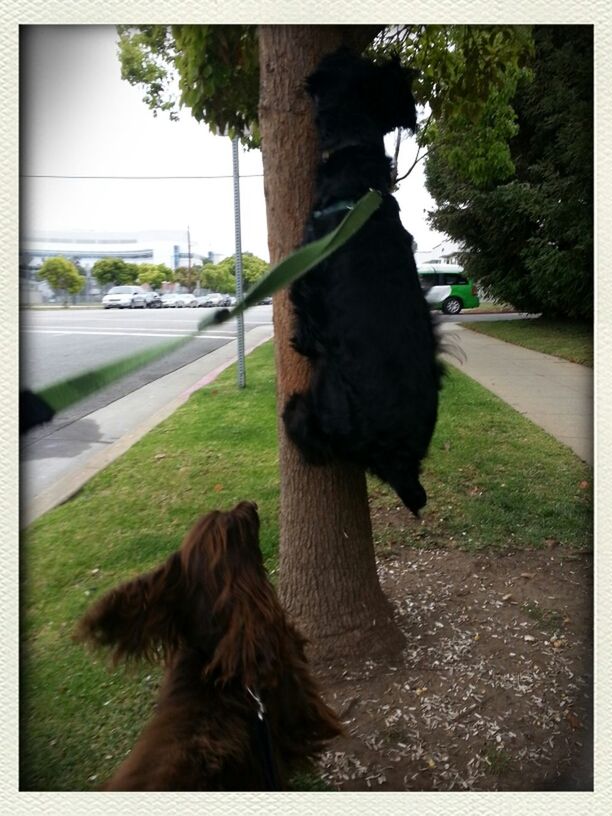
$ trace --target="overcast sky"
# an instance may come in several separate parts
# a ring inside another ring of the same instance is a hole
[[[142,101],[143,91],[121,80],[114,26],[38,26],[22,28],[21,101],[21,231],[23,238],[42,231],[92,230],[97,231],[188,230],[199,251],[229,255],[234,253],[234,224],[231,140],[211,134],[204,124],[197,124],[185,108],[179,122],[171,122],[165,113],[155,117]],[[268,260],[261,157],[259,151],[240,151],[242,234],[242,248]],[[419,170],[403,181],[397,195],[404,225],[414,236],[420,251],[451,246],[444,236],[429,230],[424,210],[434,208]],[[66,176],[228,176],[224,178],[181,180],[157,180],[28,178],[28,176]],[[401,146],[400,173],[412,163],[416,150],[412,139]]]

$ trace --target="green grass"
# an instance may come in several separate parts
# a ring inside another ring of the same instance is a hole
[[[510,755],[502,749],[490,745],[484,752],[483,755],[488,767],[488,774],[495,776],[503,776],[509,773],[512,766],[512,761]]]
[[[555,538],[563,544],[584,548],[591,547],[592,522],[591,469],[565,447],[484,388],[450,366],[442,392],[440,414],[428,458],[424,461],[422,481],[428,493],[428,502],[422,514],[423,524],[412,532],[403,515],[399,530],[395,523],[374,530],[377,540],[382,545],[405,539],[422,546],[445,546],[449,544],[471,550],[492,549],[500,551],[542,547],[547,538]],[[374,513],[398,503],[390,489],[372,480],[371,497]]]
[[[481,313],[503,313],[514,312],[516,311],[514,307],[509,305],[492,301],[481,300],[479,306],[473,309],[467,309],[463,312],[476,314]]]
[[[151,709],[160,673],[147,666],[109,671],[103,656],[89,654],[69,638],[75,622],[95,597],[120,581],[156,565],[178,546],[185,532],[198,515],[215,507],[228,508],[243,497],[257,500],[262,520],[261,544],[269,570],[277,565],[278,521],[278,475],[273,344],[266,344],[247,358],[248,388],[237,391],[233,366],[210,386],[194,394],[183,407],[87,484],[72,500],[43,516],[22,537],[22,575],[21,789],[26,790],[84,790],[94,787],[112,771],[131,746]],[[456,546],[502,550],[543,546],[547,537],[577,548],[591,547],[591,514],[590,469],[565,448],[470,379],[453,369],[446,379],[438,425],[422,478],[430,496],[422,523],[411,520],[390,490],[375,480],[370,480],[375,536],[379,546]]]
[[[507,342],[592,367],[593,363],[593,329],[590,324],[541,318],[520,320],[468,323],[462,324],[465,328],[485,334]]]

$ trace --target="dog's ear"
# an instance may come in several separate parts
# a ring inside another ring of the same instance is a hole
[[[324,91],[336,88],[343,82],[342,77],[345,77],[361,63],[361,58],[347,47],[343,46],[323,57],[313,72],[307,78],[305,82],[306,91],[315,102],[321,96]]]
[[[179,554],[175,552],[162,566],[151,572],[142,575],[108,592],[91,607],[78,623],[74,635],[75,640],[89,642],[96,646],[110,647],[114,662],[123,658],[140,657],[153,660],[164,656],[175,647],[179,639],[182,621],[181,608],[182,578]]]
[[[384,64],[375,65],[365,84],[364,93],[366,103],[385,133],[389,132],[399,127],[408,128],[414,132],[416,128],[416,108],[412,90],[412,81],[417,76],[417,72],[401,65],[399,58],[395,56]]]
[[[206,584],[211,595],[212,617],[217,635],[216,646],[203,672],[222,683],[238,678],[247,685],[270,684],[277,675],[282,661],[286,628],[286,621],[272,586],[267,577],[259,544],[259,521],[254,504],[243,502],[229,512],[215,514],[199,534],[207,552],[207,575]],[[197,564],[191,547],[190,561]]]

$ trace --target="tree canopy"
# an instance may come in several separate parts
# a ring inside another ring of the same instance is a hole
[[[173,279],[191,293],[197,287],[201,280],[202,271],[203,267],[200,265],[193,265],[191,266],[182,266],[173,271]]]
[[[135,283],[138,277],[139,271],[139,265],[128,263],[119,258],[104,258],[96,261],[92,268],[92,272],[98,283],[102,286],[128,284]]]
[[[217,264],[208,264],[201,270],[200,282],[203,287],[216,291],[228,293],[235,291],[236,283],[235,256],[233,255],[224,259]],[[266,274],[269,269],[269,263],[249,252],[244,252],[242,256],[242,262],[243,278],[245,289],[250,288]]]
[[[153,289],[159,289],[164,282],[170,282],[174,280],[174,274],[172,269],[164,264],[154,264],[144,263],[137,266],[138,275],[137,280],[140,284],[148,285]]]
[[[589,26],[544,26],[534,28],[536,52],[531,77],[519,76],[516,88],[508,100],[507,91],[490,97],[491,116],[501,116],[506,125],[498,129],[499,143],[498,161],[473,162],[456,160],[454,152],[469,141],[485,143],[479,123],[441,122],[434,139],[435,148],[427,162],[427,185],[439,208],[430,214],[433,227],[448,234],[465,249],[464,262],[467,270],[490,294],[525,310],[540,311],[551,316],[591,319],[593,311],[593,54],[592,31]],[[515,126],[505,112],[510,104],[516,115]]]
[[[188,107],[196,120],[205,122],[213,132],[238,137],[249,147],[259,145],[260,136],[258,116],[259,96],[259,62],[257,25],[151,25],[146,26],[119,26],[119,52],[123,79],[145,89],[144,101],[155,115],[161,111],[176,119],[182,106]],[[475,118],[488,98],[490,90],[503,84],[507,74],[515,72],[526,63],[531,52],[530,28],[526,26],[482,26],[401,25],[380,28],[368,50],[375,60],[396,52],[404,63],[415,69],[414,93],[417,103],[428,106],[434,118],[458,115]]]
[[[259,281],[269,270],[269,263],[249,252],[246,252],[242,254],[242,269],[243,279],[247,289]],[[235,254],[226,258],[217,265],[221,271],[226,271],[235,280],[236,271]]]
[[[58,256],[45,260],[38,272],[38,277],[47,281],[54,290],[71,294],[78,294],[85,285],[85,279],[79,272],[75,264],[65,257]]]
[[[252,146],[259,142],[257,115],[259,84],[257,30],[253,25],[151,25],[147,26],[119,26],[119,53],[122,69],[122,79],[145,88],[145,102],[155,115],[160,111],[167,112],[171,119],[177,119],[180,106],[187,106],[196,120],[205,122],[213,132],[231,136],[239,135],[245,144]]]

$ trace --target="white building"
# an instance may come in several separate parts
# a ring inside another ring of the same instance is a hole
[[[217,264],[224,257],[211,251],[204,251],[198,242],[190,240],[187,231],[170,231],[137,231],[129,233],[105,233],[90,231],[43,232],[23,236],[20,243],[20,293],[23,300],[34,301],[46,299],[51,293],[45,282],[38,281],[37,271],[47,258],[60,256],[79,263],[87,278],[86,296],[98,296],[100,292],[97,283],[90,274],[95,261],[106,258],[119,258],[130,263],[141,263],[164,264],[173,269],[190,264],[201,265],[205,259]]]

